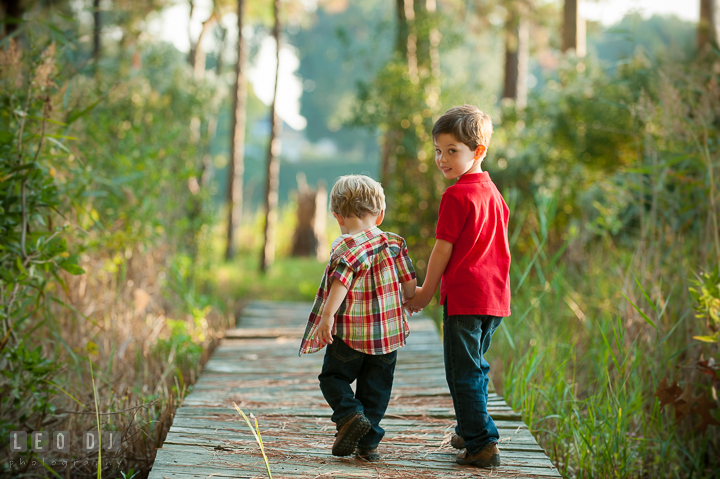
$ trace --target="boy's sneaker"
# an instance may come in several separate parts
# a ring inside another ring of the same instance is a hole
[[[450,443],[453,448],[458,449],[464,449],[465,447],[465,442],[463,437],[457,434],[453,434]]]
[[[501,465],[500,456],[500,452],[495,441],[487,446],[481,451],[474,455],[470,456],[467,450],[462,451],[457,454],[456,462],[461,465],[470,465],[485,468],[499,467]]]
[[[372,449],[366,449],[359,446],[356,452],[356,456],[361,459],[371,462],[375,462],[380,460],[380,456],[376,448]]]
[[[336,438],[332,447],[332,455],[339,456],[348,456],[355,452],[358,442],[370,429],[371,425],[368,419],[362,414],[358,413],[352,418],[343,424],[338,430],[336,434]]]

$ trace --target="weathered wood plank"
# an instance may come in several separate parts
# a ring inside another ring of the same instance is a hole
[[[327,477],[370,478],[460,478],[479,477],[518,478],[560,477],[521,419],[497,394],[490,394],[488,407],[501,435],[502,467],[490,470],[459,466],[454,462],[456,451],[448,445],[455,426],[454,412],[444,376],[442,347],[434,323],[427,319],[413,319],[407,346],[399,352],[392,399],[382,424],[387,432],[380,449],[383,459],[377,464],[352,458],[338,458],[330,455],[335,428],[329,419],[331,412],[318,387],[317,379],[322,363],[323,352],[297,358],[297,348],[310,308],[309,304],[281,303],[258,301],[246,306],[236,330],[230,330],[206,366],[201,377],[178,411],[150,474],[150,479],[226,477],[258,478],[267,476],[260,451],[247,427],[232,406],[233,402],[257,417],[274,478],[318,478]]]

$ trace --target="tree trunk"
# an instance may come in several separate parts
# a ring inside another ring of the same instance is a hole
[[[100,4],[100,0],[93,0],[93,17],[94,21],[93,36],[93,58],[97,64],[100,58],[101,44],[101,38],[100,38],[102,26],[101,23]]]
[[[529,50],[529,31],[526,16],[516,9],[511,9],[506,23],[505,34],[505,71],[503,97],[513,99],[517,108],[525,108],[527,101],[527,85]]]
[[[432,20],[429,24],[429,51],[431,75],[437,81],[438,87],[438,96],[439,94],[439,81],[441,73],[440,70],[440,63],[439,46],[441,35],[436,25],[438,23]],[[429,15],[435,15],[437,7],[436,4],[436,0],[426,0],[426,9]]]
[[[415,9],[414,0],[404,0],[404,12],[407,28],[406,50],[405,49],[408,68],[408,72],[410,79],[413,83],[417,84],[419,80],[418,71],[417,42],[417,31],[415,23]]]
[[[395,52],[403,59],[407,57],[408,27],[408,23],[405,12],[405,4],[406,0],[396,0],[396,12],[397,22],[395,46]]]
[[[395,57],[400,61],[410,64],[409,53],[408,47],[410,43],[410,34],[408,18],[408,13],[411,19],[414,18],[414,13],[412,0],[396,0],[396,22]],[[401,133],[391,128],[386,132],[382,141],[381,153],[380,178],[380,182],[385,185],[389,185],[390,179],[394,170],[393,165],[396,154],[396,147],[398,146]],[[417,62],[416,58],[412,61],[416,66]],[[405,10],[409,6],[409,11]]]
[[[562,48],[562,52],[574,51],[578,57],[584,57],[586,54],[586,26],[585,19],[580,16],[579,11],[579,6],[580,0],[565,0],[563,11],[563,25]]]
[[[227,189],[228,219],[227,239],[225,255],[226,261],[234,258],[236,250],[235,239],[235,234],[239,227],[241,219],[243,203],[244,150],[246,114],[246,101],[247,93],[244,63],[246,56],[246,49],[242,33],[244,4],[244,0],[238,0],[237,14],[238,18],[238,42],[237,46],[238,54],[236,69],[236,80],[233,98],[233,116],[231,134],[231,156],[228,167],[228,185]]]
[[[720,47],[720,0],[700,0],[700,20],[698,26],[698,34],[697,36],[698,50],[702,52],[708,44],[718,48]]]
[[[277,216],[279,173],[280,166],[279,159],[281,148],[280,136],[282,128],[282,124],[276,109],[280,61],[280,27],[279,8],[280,0],[273,0],[274,21],[273,35],[276,41],[276,70],[274,91],[270,117],[272,125],[267,157],[266,194],[265,210],[266,214],[264,233],[264,245],[261,256],[260,271],[264,273],[273,265],[275,254],[275,243]]]
[[[320,260],[327,257],[327,247],[325,239],[325,233],[327,210],[327,191],[323,185],[319,185],[317,189],[311,189],[308,185],[304,173],[297,173],[298,188],[297,201],[297,225],[293,236],[291,256],[312,256]]]
[[[197,79],[203,78],[206,65],[206,53],[203,47],[202,42],[207,32],[209,32],[216,21],[217,17],[216,13],[214,11],[207,20],[202,24],[202,28],[195,45],[191,50],[193,53],[193,58],[191,63],[194,69],[194,74]]]
[[[3,37],[9,36],[16,31],[24,13],[25,9],[22,4],[22,0],[0,0],[0,6],[5,20]]]
[[[221,30],[221,38],[216,66],[216,75],[219,76],[222,74],[223,60],[223,56],[226,48],[227,30],[221,23],[219,23]]]
[[[188,61],[193,67],[194,57],[194,48],[192,40],[191,27],[194,10],[194,0],[189,0],[189,7],[188,28],[187,32],[188,36],[188,39],[190,43],[190,49],[188,53]]]

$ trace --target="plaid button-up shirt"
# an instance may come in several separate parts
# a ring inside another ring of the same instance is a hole
[[[332,280],[340,280],[349,290],[336,315],[332,334],[342,339],[351,348],[364,353],[375,355],[387,354],[404,346],[409,330],[406,314],[402,307],[401,283],[415,279],[415,274],[404,239],[396,234],[384,232],[376,226],[355,235],[342,239],[333,250],[319,287],[300,348],[299,355],[316,352],[323,348],[316,337],[311,337],[312,330],[320,321]]]

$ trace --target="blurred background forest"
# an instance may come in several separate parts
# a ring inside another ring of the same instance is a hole
[[[490,359],[495,388],[518,410],[564,477],[718,477],[720,473],[720,190],[719,0],[684,1],[695,18],[632,12],[610,20],[586,20],[583,14],[619,3],[609,0],[1,0],[0,37],[0,475],[16,477],[146,477],[175,412],[220,337],[248,299],[312,300],[324,267],[327,244],[340,232],[326,212],[325,193],[339,175],[364,172],[383,182],[389,208],[383,228],[404,235],[421,279],[432,247],[440,195],[448,185],[435,168],[430,132],[434,119],[455,104],[472,103],[491,114],[496,129],[484,164],[511,208],[513,311],[495,337]],[[69,431],[75,438],[68,453],[10,452],[9,431]],[[122,431],[120,452],[84,453],[79,439],[84,431]],[[310,249],[296,246],[303,226],[310,229]],[[62,465],[71,458],[90,462]]]

